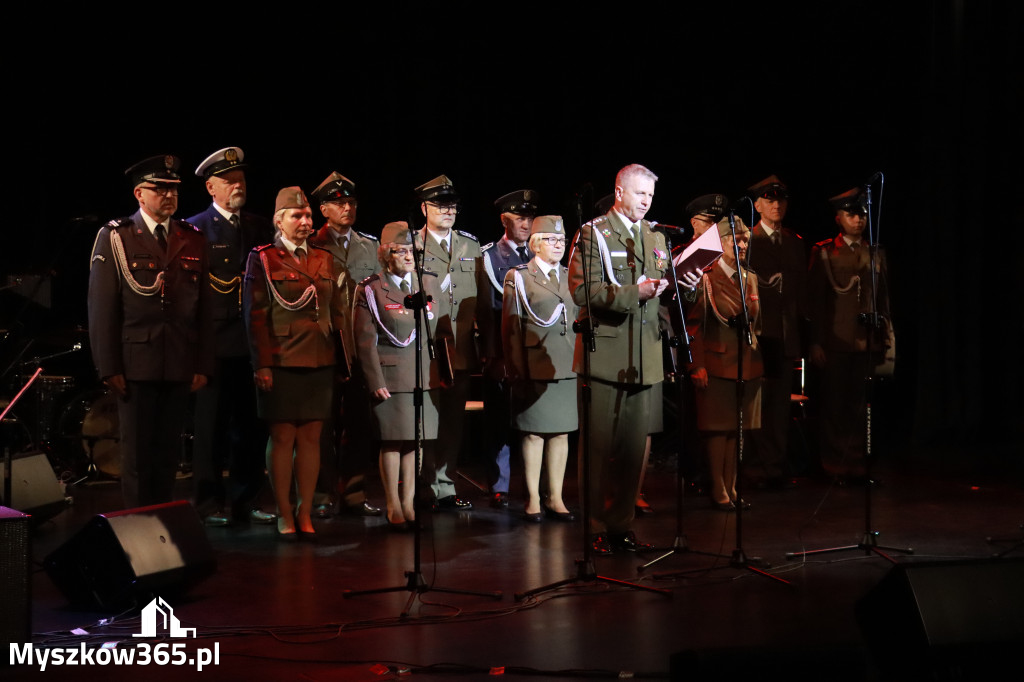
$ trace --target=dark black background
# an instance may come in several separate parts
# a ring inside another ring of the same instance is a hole
[[[444,172],[464,197],[457,226],[488,242],[501,234],[491,202],[506,191],[530,186],[543,194],[542,211],[573,217],[574,195],[589,183],[592,200],[611,191],[617,168],[641,162],[661,176],[650,218],[678,225],[688,200],[713,190],[737,197],[749,185],[774,172],[792,188],[788,223],[811,245],[837,231],[825,199],[884,171],[880,235],[889,255],[899,354],[897,375],[884,406],[899,450],[936,462],[1018,466],[1022,418],[1020,206],[1021,13],[1014,3],[932,2],[625,4],[597,16],[597,5],[449,4],[433,7],[329,5],[226,8],[188,16],[172,4],[99,17],[94,9],[37,18],[18,28],[5,48],[8,204],[2,274],[53,272],[53,306],[45,311],[3,292],[3,326],[13,330],[2,352],[9,357],[14,339],[37,339],[28,356],[57,348],[83,324],[89,250],[99,222],[136,210],[123,170],[142,157],[173,152],[185,161],[179,218],[201,211],[210,200],[191,171],[208,153],[230,144],[243,147],[249,167],[249,209],[269,216],[277,189],[297,183],[308,192],[334,169],[356,181],[360,199],[358,229],[377,235],[385,222],[409,216],[411,188]]]

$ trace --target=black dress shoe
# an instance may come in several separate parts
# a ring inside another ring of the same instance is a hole
[[[204,525],[212,527],[225,527],[230,526],[234,523],[232,517],[222,510],[218,510],[208,515],[203,519]]]
[[[530,513],[524,512],[523,517],[525,521],[538,524],[543,522],[544,518],[544,512]]]
[[[563,522],[574,522],[576,518],[572,512],[566,512],[564,513],[555,511],[548,507],[544,506],[542,509],[544,514],[551,519]]]
[[[609,534],[609,539],[614,551],[625,551],[634,552],[652,550],[654,545],[638,541],[633,531],[627,531],[623,533]]]
[[[438,499],[435,503],[433,507],[435,511],[442,511],[446,510],[453,511],[464,511],[472,509],[472,503],[462,499],[455,495],[451,495],[446,497]]]
[[[312,515],[317,518],[322,519],[330,518],[334,512],[334,505],[330,503],[326,503],[322,504],[318,504],[313,507]]]
[[[654,514],[654,510],[641,494],[638,497],[635,506],[635,512],[637,516],[646,516]]]
[[[509,497],[507,492],[495,492],[492,496],[490,502],[490,507],[497,509],[507,509],[509,506]]]
[[[751,504],[746,502],[742,498],[732,503],[734,508],[739,507],[744,510],[748,510],[751,508]]]
[[[367,501],[363,501],[362,503],[354,505],[347,505],[343,508],[347,514],[363,517],[376,517],[382,514],[382,509],[371,504]]]
[[[598,556],[605,556],[613,554],[613,549],[607,534],[602,533],[602,534],[593,535],[592,544],[593,553]]]
[[[729,500],[725,502],[718,502],[712,499],[710,503],[711,507],[717,511],[728,512],[736,512],[736,507],[733,502]]]

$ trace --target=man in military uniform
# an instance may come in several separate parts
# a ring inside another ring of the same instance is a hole
[[[596,350],[590,354],[590,377],[585,376],[584,354],[590,351],[584,333],[577,336],[573,368],[591,388],[590,453],[583,452],[584,437],[580,438],[580,486],[588,486],[594,552],[600,555],[620,551],[634,551],[647,546],[637,541],[630,527],[634,517],[638,485],[652,409],[653,386],[664,380],[657,300],[669,284],[665,274],[671,263],[664,236],[652,230],[645,217],[653,199],[656,176],[645,167],[634,163],[621,169],[616,177],[614,206],[608,213],[584,225],[574,239],[570,259],[570,290],[581,309],[581,319],[593,321]],[[699,273],[687,273],[681,277],[680,286],[691,294],[699,281]],[[589,455],[590,480],[583,480],[584,462]]]
[[[889,307],[885,253],[879,248],[875,258],[876,278],[871,277],[870,245],[862,237],[868,220],[862,188],[855,188],[829,199],[841,231],[834,239],[819,242],[812,250],[808,279],[810,338],[809,357],[813,365],[821,370],[820,381],[821,461],[826,471],[843,479],[858,481],[863,477],[866,431],[865,377],[870,376],[885,350],[889,320]],[[867,354],[869,328],[862,316],[871,313],[874,296],[883,324],[871,338],[872,355]],[[873,278],[877,283],[877,297],[873,295]]]
[[[437,342],[447,343],[453,376],[453,386],[441,392],[439,410],[439,425],[434,482],[431,487],[435,497],[435,510],[469,510],[473,504],[457,496],[453,478],[461,449],[466,400],[469,394],[471,372],[479,367],[474,335],[474,323],[487,310],[481,305],[486,299],[478,296],[479,279],[482,275],[481,250],[478,240],[473,235],[453,229],[458,210],[458,196],[450,179],[442,175],[414,189],[425,221],[425,227],[417,234],[417,246],[424,249],[424,268],[439,275],[442,295],[438,305]]]
[[[788,206],[788,188],[778,177],[772,175],[748,188],[761,219],[753,228],[748,248],[746,266],[758,276],[761,317],[761,333],[757,336],[764,364],[763,405],[762,429],[751,433],[755,456],[750,467],[754,484],[759,487],[779,488],[792,486],[792,468],[788,460],[788,433],[790,424],[793,372],[796,361],[801,357],[801,324],[805,314],[806,254],[801,236],[782,225]]]
[[[510,449],[509,402],[508,387],[505,382],[504,361],[500,336],[504,277],[510,269],[528,263],[534,255],[527,247],[539,197],[534,190],[520,190],[504,195],[495,201],[505,234],[497,241],[483,247],[483,263],[488,293],[480,292],[481,297],[487,301],[490,314],[482,317],[478,324],[482,333],[485,358],[484,381],[484,401],[488,440],[486,451],[489,482],[492,494],[491,506],[495,508],[507,508],[509,503],[510,467]]]
[[[376,254],[379,242],[375,237],[355,231],[358,203],[354,183],[340,173],[332,172],[311,194],[313,205],[318,204],[326,222],[309,240],[311,244],[327,250],[332,254],[336,279],[335,291],[341,310],[341,323],[337,369],[339,375],[334,394],[333,419],[324,428],[321,435],[321,463],[316,511],[319,516],[328,516],[332,510],[330,500],[335,494],[339,495],[339,510],[362,516],[379,516],[382,510],[367,501],[365,490],[365,475],[374,465],[376,450],[367,425],[371,423],[371,415],[364,378],[358,364],[354,362],[354,344],[352,323],[353,303],[356,286],[379,269]]]
[[[195,174],[204,181],[213,202],[206,210],[187,219],[206,236],[209,276],[215,332],[215,372],[208,384],[196,394],[194,416],[194,448],[193,453],[194,503],[207,525],[221,526],[251,521],[268,525],[276,516],[255,507],[256,498],[266,483],[264,450],[267,436],[265,426],[256,414],[256,399],[241,303],[242,281],[249,252],[255,247],[271,242],[273,229],[269,221],[242,210],[247,198],[244,153],[239,147],[228,147],[212,153],[196,168]],[[226,467],[230,473],[230,491],[226,490],[221,474]]]
[[[171,502],[189,393],[202,389],[214,371],[211,289],[206,285],[209,271],[205,240],[200,230],[171,217],[177,209],[180,159],[169,155],[147,158],[126,170],[139,208],[131,217],[113,220],[99,230],[92,252],[88,296],[89,326],[92,355],[100,378],[118,397],[123,498],[127,508]]]

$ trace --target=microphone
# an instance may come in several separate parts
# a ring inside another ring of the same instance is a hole
[[[870,177],[864,184],[866,186],[872,185],[876,181],[880,179],[884,178],[882,171],[878,171]]]
[[[678,226],[662,223],[655,221],[649,221],[652,230],[657,230],[669,233],[674,233],[673,236],[678,236],[686,240],[691,239],[693,235],[693,230],[692,226]]]

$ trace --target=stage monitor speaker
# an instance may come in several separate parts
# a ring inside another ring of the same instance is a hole
[[[31,547],[29,523],[31,517],[16,510],[0,507],[0,643],[6,653],[11,643],[26,643],[31,641],[31,580],[30,565]]]
[[[11,502],[4,498],[3,486],[0,486],[0,503],[29,515],[33,516],[33,523],[51,518],[66,507],[65,498],[53,468],[45,454],[39,453],[31,453],[12,457],[11,466],[12,475],[11,482]]]
[[[213,573],[216,568],[216,561],[201,520],[193,506],[185,500],[95,516],[83,529],[44,559],[44,567],[51,579],[72,604],[85,607],[96,605],[103,609],[117,610],[133,606],[142,606],[152,598],[180,592]]]
[[[1011,670],[1019,660],[1020,647],[1024,642],[1024,558],[907,563],[897,565],[856,605],[857,619],[877,665],[882,672],[912,679],[974,679]]]

